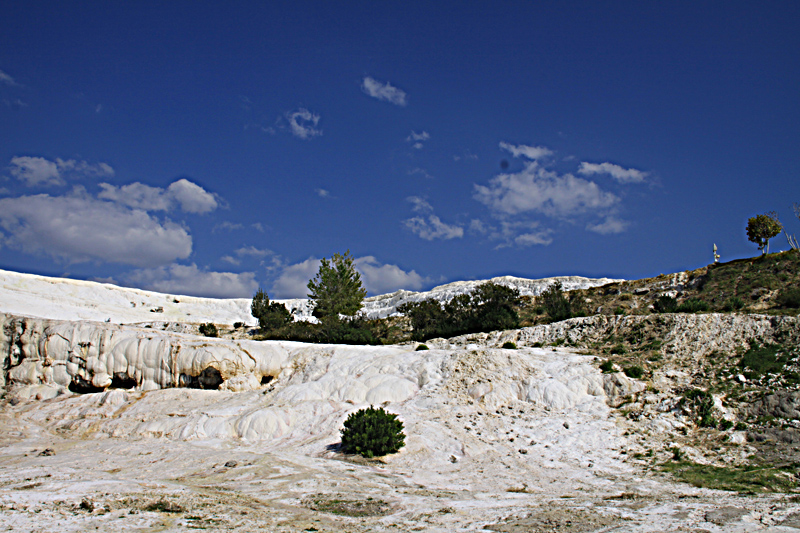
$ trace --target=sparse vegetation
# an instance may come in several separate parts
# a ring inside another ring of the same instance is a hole
[[[204,323],[199,325],[199,333],[204,336],[209,337],[218,337],[218,331],[216,327],[213,323]]]
[[[796,489],[795,476],[798,464],[785,467],[751,465],[722,467],[704,464],[703,465],[688,461],[684,461],[681,455],[673,459],[677,462],[666,463],[661,466],[662,470],[671,473],[678,479],[699,488],[704,488],[733,491],[749,494],[754,494],[766,492],[790,492]]]

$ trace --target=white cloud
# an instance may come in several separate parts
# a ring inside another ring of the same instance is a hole
[[[238,223],[233,223],[229,221],[224,221],[215,225],[212,230],[212,233],[216,233],[223,230],[228,231],[235,231],[241,229],[243,229],[243,225]]]
[[[23,182],[29,187],[36,186],[57,186],[66,184],[65,180],[61,176],[57,164],[44,158],[23,156],[21,157],[13,157],[11,160],[10,172],[12,176]]]
[[[425,240],[432,240],[439,239],[446,240],[463,237],[464,231],[462,227],[455,225],[450,225],[441,221],[438,216],[432,214],[425,217],[414,217],[403,222],[406,227],[421,238]]]
[[[167,195],[179,203],[183,212],[202,214],[210,212],[214,210],[219,206],[215,195],[207,192],[201,187],[185,179],[180,179],[168,186]]]
[[[234,273],[209,271],[198,268],[196,264],[186,265],[173,264],[157,268],[138,270],[133,272],[126,276],[126,280],[138,287],[159,292],[191,296],[218,298],[249,298],[257,291],[258,285],[253,272]]]
[[[326,198],[330,196],[330,192],[327,190],[320,188],[315,189],[315,191],[318,196],[322,198]]]
[[[406,272],[396,265],[380,264],[374,256],[364,256],[353,261],[357,270],[361,273],[364,286],[371,295],[387,294],[401,289],[412,290],[419,290],[426,280],[414,271]]]
[[[315,114],[304,108],[300,108],[295,111],[287,112],[285,116],[289,123],[292,134],[299,138],[307,140],[317,136],[322,135],[322,130],[317,128],[320,119],[320,115]]]
[[[241,261],[231,256],[227,255],[222,257],[221,256],[221,260],[235,266],[239,266],[241,263]]]
[[[20,87],[21,85],[16,82],[11,76],[1,70],[0,71],[0,82],[1,82],[7,85],[15,87]]]
[[[406,272],[396,265],[382,264],[373,256],[366,256],[354,259],[355,268],[361,275],[363,284],[369,294],[377,295],[402,289],[413,290],[419,290],[427,280],[414,271]],[[280,275],[272,286],[273,297],[282,299],[295,298],[306,298],[308,292],[307,283],[315,277],[319,269],[320,259],[310,258],[302,262],[284,267]]]
[[[545,147],[540,146],[536,147],[524,145],[514,145],[504,142],[500,142],[499,147],[511,153],[515,157],[523,157],[531,160],[535,160],[547,157],[553,155],[552,151]]]
[[[611,176],[620,183],[642,183],[649,174],[633,168],[626,169],[618,165],[607,162],[597,164],[582,162],[578,171],[582,175],[607,174]]]
[[[412,204],[412,208],[414,212],[433,212],[433,208],[429,202],[424,199],[416,196],[412,196],[405,199]]]
[[[621,220],[609,215],[602,223],[594,224],[589,223],[586,227],[586,230],[605,235],[622,233],[626,231],[631,224],[627,221]]]
[[[274,254],[271,250],[265,249],[259,249],[253,246],[243,247],[236,250],[235,254],[240,257],[248,256],[252,257],[261,258]]]
[[[368,95],[379,100],[386,101],[399,106],[407,106],[407,94],[400,89],[393,86],[389,82],[382,83],[368,76],[363,79],[362,86],[362,90]]]
[[[83,190],[78,189],[70,195],[59,197],[40,195],[0,199],[0,226],[6,234],[4,245],[30,253],[46,254],[71,263],[99,260],[143,267],[153,267],[188,257],[192,249],[192,238],[186,229],[167,220],[163,222],[138,209],[132,209],[116,204],[95,199],[87,195]]]
[[[475,185],[474,198],[501,215],[514,215],[527,212],[538,213],[555,217],[566,217],[590,211],[606,210],[618,204],[620,199],[612,193],[604,191],[595,183],[569,174],[560,175],[542,168],[534,161],[527,165],[525,169],[515,174],[501,174],[491,179],[488,186]]]
[[[308,293],[307,284],[316,274],[319,269],[320,261],[319,259],[310,258],[303,262],[285,267],[274,283],[272,289],[274,294],[274,298],[286,299],[293,298],[306,298]]]
[[[552,230],[544,230],[534,233],[524,233],[519,235],[514,238],[514,243],[521,246],[541,245],[546,246],[552,243]]]
[[[66,184],[65,177],[86,177],[93,178],[114,177],[114,171],[107,163],[90,164],[85,161],[65,160],[58,158],[53,162],[42,157],[17,156],[12,158],[9,169],[12,176],[29,186],[60,186]]]
[[[99,184],[102,190],[99,194],[99,198],[113,201],[131,207],[148,211],[167,211],[177,204],[184,212],[202,214],[215,210],[219,206],[215,195],[206,191],[201,187],[185,179],[181,179],[171,184],[167,189],[150,186],[137,182],[119,187],[106,183]]]
[[[457,225],[450,225],[441,221],[439,217],[435,215],[432,205],[421,197],[412,196],[407,198],[407,201],[411,203],[413,211],[427,216],[418,216],[403,221],[403,224],[415,234],[425,240],[441,239],[446,240],[463,237],[464,232],[463,228]]]
[[[406,139],[406,141],[411,142],[422,141],[426,141],[430,139],[430,135],[428,132],[424,131],[420,133],[415,133],[417,132],[412,131],[410,135]]]

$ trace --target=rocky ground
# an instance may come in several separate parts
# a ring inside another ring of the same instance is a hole
[[[116,389],[84,394],[61,393],[45,400],[23,399],[9,390],[0,413],[0,526],[17,531],[91,531],[119,528],[143,531],[377,531],[792,531],[800,529],[800,500],[793,489],[720,491],[683,483],[678,472],[662,465],[743,465],[760,449],[752,428],[702,428],[679,404],[682,390],[699,385],[700,376],[708,374],[706,354],[734,347],[744,330],[755,339],[780,338],[799,328],[790,318],[673,316],[643,328],[661,336],[660,357],[639,380],[618,372],[602,373],[598,365],[608,357],[602,339],[612,331],[616,339],[635,329],[642,317],[590,317],[547,326],[429,342],[431,351],[415,351],[415,345],[387,347],[349,347],[272,343],[271,353],[285,353],[277,379],[243,391],[170,388],[146,391]],[[408,438],[400,453],[378,460],[367,460],[338,453],[339,429],[347,414],[368,403],[384,405],[403,420]],[[716,401],[719,417],[738,412]],[[778,474],[796,486],[796,478],[783,469]],[[519,349],[500,348],[513,340]]]

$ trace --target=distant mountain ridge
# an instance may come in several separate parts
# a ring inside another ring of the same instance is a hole
[[[227,299],[205,298],[168,294],[95,282],[43,276],[0,270],[0,312],[10,314],[62,320],[83,320],[124,324],[155,322],[164,322],[232,324],[239,321],[254,326],[256,321],[250,313],[251,298]],[[623,280],[604,278],[595,279],[577,276],[566,276],[538,279],[529,279],[501,275],[490,280],[458,281],[439,286],[425,292],[402,291],[366,298],[363,311],[369,318],[381,318],[391,315],[402,303],[432,298],[444,302],[460,294],[469,293],[479,285],[488,281],[519,289],[522,295],[538,295],[554,282],[560,281],[565,290],[595,287]],[[277,300],[288,307],[297,320],[311,320],[311,303],[306,299]]]

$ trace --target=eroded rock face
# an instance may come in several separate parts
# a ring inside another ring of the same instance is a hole
[[[181,386],[243,390],[258,388],[266,376],[278,377],[289,360],[289,353],[280,345],[246,341],[225,341],[147,329],[92,322],[70,322],[0,315],[2,330],[0,345],[3,361],[2,390],[13,390],[23,396],[30,395],[46,398],[65,390],[81,393],[97,392],[112,388],[132,388],[148,390]]]

